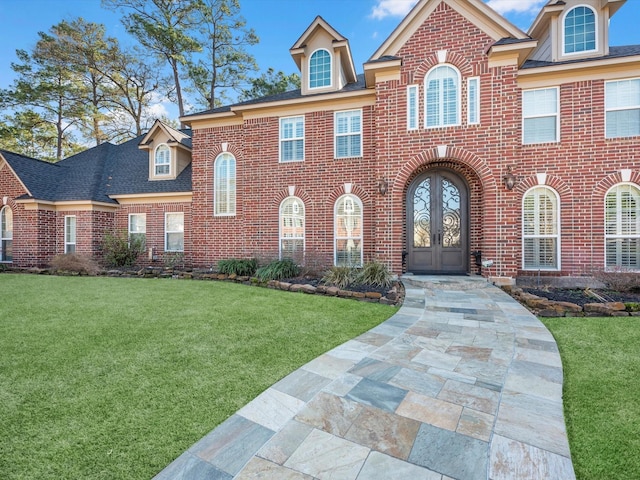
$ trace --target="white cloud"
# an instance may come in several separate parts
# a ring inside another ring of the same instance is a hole
[[[381,20],[387,17],[402,17],[406,15],[417,2],[419,0],[377,0],[377,4],[373,8],[370,16],[375,19]]]
[[[513,12],[514,13],[528,13],[537,14],[541,9],[543,5],[548,0],[488,0],[486,4],[498,13],[502,15]]]

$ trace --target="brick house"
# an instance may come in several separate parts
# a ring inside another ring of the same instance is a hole
[[[608,47],[609,18],[624,6],[625,0],[550,0],[525,34],[479,0],[421,0],[364,65],[363,74],[357,74],[348,40],[318,16],[295,42],[289,52],[301,71],[302,85],[299,90],[190,115],[182,119],[191,129],[187,134],[157,122],[147,135],[119,146],[102,145],[52,166],[0,150],[0,197],[2,201],[2,260],[21,266],[45,264],[54,254],[72,250],[97,256],[104,231],[115,228],[146,236],[150,262],[159,262],[167,252],[183,252],[187,265],[210,266],[220,259],[236,257],[294,257],[297,261],[356,266],[372,258],[384,262],[395,272],[476,273],[480,257],[486,264],[481,273],[507,281],[528,276],[583,277],[605,269],[640,269],[640,46]]]

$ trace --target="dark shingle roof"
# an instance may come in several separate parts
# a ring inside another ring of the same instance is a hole
[[[190,192],[192,188],[190,163],[175,180],[149,181],[149,151],[139,149],[138,146],[144,135],[118,145],[107,143],[91,148],[57,163],[50,163],[2,150],[0,152],[29,191],[32,198],[50,201],[96,201],[117,204],[109,195],[181,192]],[[180,141],[183,145],[191,147],[191,138]],[[29,198],[28,194],[22,198]]]
[[[506,37],[499,40],[492,45],[507,45],[521,43],[529,42],[533,40],[533,39],[529,37],[520,39],[518,39],[511,37]]]
[[[556,62],[535,60],[528,60],[523,64],[522,69],[548,67],[559,65],[563,65],[588,62],[602,60],[619,58],[640,55],[640,45],[631,45],[629,46],[613,46],[609,47],[609,54],[605,56],[592,57],[573,60],[561,61]]]
[[[202,115],[229,112],[232,108],[242,106],[257,105],[272,102],[278,102],[303,98],[313,98],[325,95],[343,92],[343,93],[366,89],[364,75],[360,73],[357,77],[357,82],[350,83],[337,92],[326,92],[314,94],[308,94],[303,96],[300,89],[290,91],[258,98],[221,107],[187,115],[183,118],[188,118],[192,116],[198,116]]]
[[[58,164],[38,160],[8,151],[4,150],[0,150],[0,152],[11,168],[30,193],[24,196],[29,199],[29,195],[34,198],[53,201],[55,198],[57,187],[67,170]]]

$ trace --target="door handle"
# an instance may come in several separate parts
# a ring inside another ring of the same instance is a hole
[[[434,232],[433,237],[432,243],[435,245],[436,243],[436,235]]]
[[[438,235],[438,245],[441,245],[441,233],[439,230]]]

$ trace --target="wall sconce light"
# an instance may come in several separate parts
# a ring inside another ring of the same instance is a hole
[[[388,183],[385,178],[381,178],[378,182],[378,190],[380,194],[384,196],[387,192],[388,190]]]
[[[504,184],[507,189],[508,190],[512,190],[514,187],[516,183],[516,176],[512,173],[511,168],[509,165],[507,168],[507,172],[503,178],[503,180]]]

